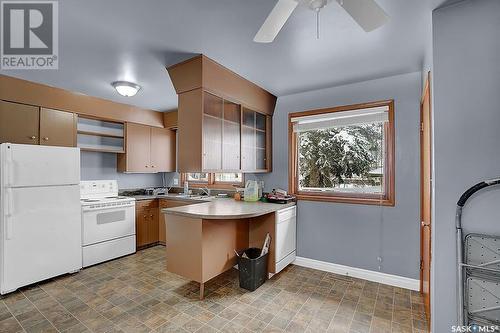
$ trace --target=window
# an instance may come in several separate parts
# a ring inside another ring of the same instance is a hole
[[[303,200],[329,201],[394,206],[394,143],[393,100],[294,113],[289,115],[289,132],[291,152],[290,156],[289,185],[290,191]]]
[[[243,182],[243,174],[241,173],[215,173],[214,176],[214,182],[217,183],[242,184]]]
[[[185,176],[185,180],[189,181],[187,182],[200,183],[208,183],[209,181],[209,174],[207,173],[186,173]]]
[[[205,186],[217,188],[221,188],[237,186],[242,186],[244,183],[244,178],[242,173],[181,173],[181,180],[183,184],[186,179],[189,183],[198,184]]]

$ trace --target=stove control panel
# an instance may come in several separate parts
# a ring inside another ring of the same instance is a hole
[[[118,196],[118,185],[116,180],[98,180],[94,181],[80,181],[80,195],[81,199],[100,199],[110,197],[114,197]]]

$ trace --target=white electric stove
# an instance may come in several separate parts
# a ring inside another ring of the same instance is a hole
[[[118,196],[118,186],[116,180],[100,180],[96,181],[80,181],[80,191],[82,210],[82,247],[83,267],[85,267],[133,253],[136,251],[135,208],[135,198]]]

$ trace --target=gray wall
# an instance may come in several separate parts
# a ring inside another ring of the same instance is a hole
[[[500,176],[500,0],[476,0],[467,1],[436,10],[433,15],[434,81],[435,206],[433,257],[434,279],[432,297],[434,303],[433,322],[433,332],[450,332],[450,325],[456,325],[456,281],[455,270],[456,264],[454,218],[456,203],[460,195],[470,186],[482,180]],[[466,206],[464,212],[464,220],[466,231],[475,231],[500,235],[500,189],[478,193]]]
[[[298,202],[298,241],[297,248],[299,256],[328,262],[377,271],[379,267],[378,256],[382,257],[380,271],[391,274],[417,279],[419,277],[419,106],[421,79],[421,72],[408,74],[281,97],[278,100],[273,120],[273,173],[263,176],[268,190],[275,187],[288,188],[288,135],[287,114],[291,112],[388,99],[395,99],[396,157],[396,206],[382,208],[374,206],[302,201]]]
[[[120,189],[140,188],[154,186],[162,186],[162,178],[161,174],[126,174],[117,172],[117,155],[113,153],[105,153],[81,151],[81,180],[101,180],[116,179]]]

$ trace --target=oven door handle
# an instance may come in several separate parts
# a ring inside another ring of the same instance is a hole
[[[89,211],[106,210],[112,209],[117,210],[123,209],[131,207],[133,207],[136,205],[133,203],[124,205],[116,206],[109,206],[91,207],[83,207],[82,211],[83,210],[85,212]]]

